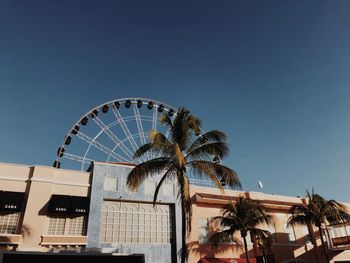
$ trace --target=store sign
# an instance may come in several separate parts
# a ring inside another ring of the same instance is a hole
[[[25,193],[21,192],[14,192],[4,191],[0,191],[0,212],[20,212],[22,209],[24,198]]]
[[[48,213],[55,214],[77,215],[83,215],[88,214],[89,208],[89,198],[87,197],[70,196],[64,195],[52,195],[52,196],[49,202]]]
[[[70,208],[70,196],[62,195],[52,195],[50,200],[49,203],[48,209],[48,213],[55,214],[67,214]]]
[[[82,197],[72,196],[71,199],[71,213],[74,214],[79,215],[84,215],[88,214],[90,202],[88,197]]]

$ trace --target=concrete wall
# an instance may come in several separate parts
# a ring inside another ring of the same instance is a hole
[[[93,168],[93,177],[91,191],[90,215],[89,215],[87,248],[98,248],[106,250],[109,249],[115,249],[121,253],[144,253],[145,257],[146,263],[178,262],[177,254],[181,246],[181,218],[181,211],[176,198],[177,192],[177,188],[174,182],[175,192],[174,196],[164,195],[160,190],[158,197],[158,202],[168,204],[174,207],[174,219],[172,223],[174,227],[173,234],[175,235],[174,244],[112,244],[100,243],[101,210],[103,200],[128,201],[146,202],[151,203],[154,195],[146,194],[144,183],[140,186],[137,192],[130,192],[126,187],[126,179],[133,166],[101,163],[95,162]],[[118,189],[115,191],[104,191],[104,181],[106,176],[118,178]],[[149,181],[157,182],[160,178],[160,174],[149,178]]]

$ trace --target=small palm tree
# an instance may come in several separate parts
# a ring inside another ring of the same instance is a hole
[[[290,210],[292,214],[288,220],[288,224],[291,225],[299,224],[304,225],[315,225],[318,229],[322,244],[323,249],[327,262],[329,263],[330,261],[326,248],[323,236],[323,227],[325,227],[327,223],[332,224],[339,223],[350,222],[350,215],[346,209],[344,205],[341,204],[334,200],[327,200],[321,196],[317,194],[315,194],[313,188],[311,194],[308,190],[306,196],[308,201],[307,205],[294,205]]]
[[[144,156],[148,153],[153,153],[159,156],[159,157],[143,162],[135,166],[128,175],[127,182],[127,187],[135,192],[142,182],[152,175],[158,174],[162,175],[154,192],[153,202],[155,205],[160,188],[166,179],[176,178],[179,190],[178,195],[181,201],[182,215],[182,245],[181,262],[185,262],[187,258],[187,253],[186,236],[191,230],[191,220],[192,210],[190,194],[188,173],[194,173],[208,176],[215,183],[218,188],[223,190],[222,186],[220,182],[224,182],[231,186],[241,186],[238,176],[233,170],[219,163],[212,162],[213,156],[224,157],[228,154],[228,146],[226,142],[226,137],[223,132],[216,130],[201,134],[201,121],[184,108],[180,108],[173,120],[166,114],[163,114],[160,119],[161,123],[168,126],[170,133],[169,139],[163,134],[157,131],[151,131],[150,136],[151,142],[140,147],[134,154],[134,158],[138,158]]]
[[[264,263],[268,263],[269,261],[267,255],[271,250],[272,242],[272,237],[271,233],[267,233],[263,232],[262,233],[258,233],[255,237],[257,244],[261,251],[262,252],[263,260]]]
[[[260,225],[265,224],[269,224],[271,217],[267,214],[263,205],[250,199],[248,199],[243,196],[239,196],[237,201],[234,204],[232,201],[226,204],[222,211],[222,216],[214,217],[212,221],[218,220],[222,229],[222,231],[217,232],[210,236],[210,240],[214,242],[217,245],[224,242],[235,242],[234,234],[239,231],[242,238],[243,238],[246,257],[247,262],[249,263],[248,249],[246,237],[249,232],[254,236],[265,237],[270,235],[269,231],[263,230],[257,227]]]

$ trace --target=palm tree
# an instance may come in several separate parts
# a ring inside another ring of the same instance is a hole
[[[322,244],[323,249],[327,262],[329,263],[330,261],[326,248],[323,236],[323,228],[327,223],[331,224],[349,222],[350,220],[350,215],[346,209],[344,205],[341,204],[334,200],[327,200],[321,196],[315,193],[313,188],[311,194],[308,190],[306,196],[308,201],[307,205],[295,205],[291,207],[291,214],[292,214],[288,220],[288,224],[291,225],[299,224],[304,225],[315,225],[318,229]]]
[[[266,253],[269,253],[271,250],[272,241],[272,237],[271,233],[267,233],[261,232],[263,233],[258,233],[255,237],[256,242],[262,253],[264,263],[268,263],[269,261],[268,257]]]
[[[190,111],[184,108],[180,108],[173,120],[166,114],[162,115],[160,121],[169,128],[170,134],[169,139],[163,134],[157,131],[151,131],[150,136],[151,142],[140,147],[134,154],[134,158],[138,158],[143,156],[148,153],[152,153],[158,155],[159,157],[143,162],[135,166],[128,175],[127,182],[127,186],[131,191],[136,191],[142,182],[152,175],[161,174],[161,178],[156,187],[153,199],[153,204],[155,204],[160,189],[165,180],[176,178],[179,190],[178,197],[181,201],[182,215],[182,239],[181,262],[185,262],[187,258],[187,253],[186,236],[191,230],[191,222],[192,210],[189,186],[190,184],[188,174],[193,173],[200,175],[206,175],[215,183],[217,187],[223,191],[220,181],[224,182],[231,186],[241,186],[238,176],[233,170],[219,163],[212,162],[213,155],[222,158],[227,155],[229,150],[226,141],[226,137],[223,132],[216,130],[201,134],[201,121],[190,113]]]
[[[264,224],[269,224],[271,217],[267,214],[263,205],[250,199],[248,199],[243,196],[239,196],[236,202],[234,203],[231,201],[225,205],[222,211],[222,216],[213,217],[212,221],[218,220],[222,230],[211,235],[210,240],[214,242],[215,245],[225,242],[235,242],[234,234],[239,231],[244,242],[244,246],[247,263],[249,263],[248,249],[246,237],[249,232],[254,236],[264,237],[270,235],[269,231],[263,230],[257,227],[258,226]]]

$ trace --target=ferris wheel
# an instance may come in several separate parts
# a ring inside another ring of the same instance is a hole
[[[122,99],[112,100],[93,108],[86,113],[71,127],[66,135],[62,144],[57,151],[57,157],[52,166],[59,168],[78,169],[85,171],[90,165],[92,161],[107,162],[128,163],[137,164],[152,158],[157,157],[149,153],[141,158],[135,159],[133,157],[134,152],[141,146],[149,141],[149,132],[152,130],[160,131],[168,137],[170,132],[165,126],[160,124],[160,114],[167,114],[172,119],[176,114],[175,108],[164,103],[154,100],[142,98],[124,98]]]

